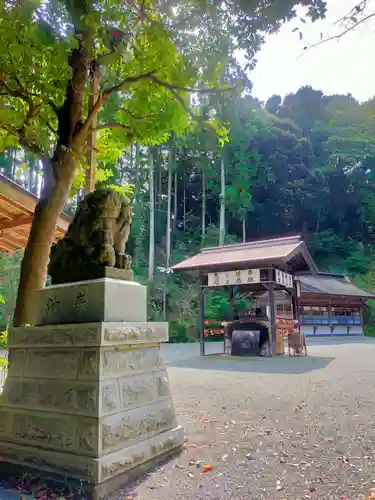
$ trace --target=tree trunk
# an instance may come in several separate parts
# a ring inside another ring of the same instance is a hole
[[[167,216],[166,239],[166,266],[168,270],[170,262],[171,246],[171,218],[172,196],[172,177],[173,157],[173,153],[174,152],[170,151],[169,159],[168,172],[168,186],[167,209]]]
[[[70,59],[72,70],[72,77],[67,87],[65,101],[58,113],[58,142],[54,158],[50,161],[44,160],[44,185],[41,197],[35,208],[32,226],[22,262],[16,307],[13,324],[17,326],[34,323],[36,290],[44,287],[51,245],[54,239],[56,225],[69,195],[76,168],[76,159],[81,157],[85,138],[80,132],[80,126],[83,122],[85,95],[85,89],[89,64],[89,52],[91,45],[91,40],[88,33],[82,33],[78,49],[73,50]]]
[[[157,168],[158,183],[157,183],[156,187],[156,191],[155,195],[157,199],[158,214],[159,220],[159,225],[160,223],[160,219],[162,212],[162,202],[163,204],[162,195],[162,185],[163,175],[162,160],[161,155],[158,155]],[[157,227],[161,227],[160,225]]]
[[[221,183],[220,206],[220,215],[219,238],[219,244],[220,246],[224,245],[225,239],[225,166],[224,161],[225,160],[221,159]]]
[[[141,207],[140,196],[140,180],[139,182],[140,174],[140,164],[139,166],[140,159],[139,150],[139,146],[137,143],[135,146],[135,156],[134,160],[135,164],[135,189],[134,216],[137,221],[138,225],[138,232],[134,235],[135,239],[135,262],[138,267],[139,264],[140,239],[141,231],[141,212],[140,205]]]
[[[61,174],[59,180],[48,194],[40,199],[35,208],[31,229],[29,237],[22,261],[20,279],[16,306],[13,324],[15,326],[21,326],[27,324],[34,325],[35,303],[35,292],[39,289],[44,288],[51,245],[54,239],[55,234],[55,230],[59,217],[68,198],[74,175],[75,167],[75,163],[73,159],[67,160],[60,166],[64,167],[64,171],[60,168]]]
[[[149,231],[149,254],[148,275],[148,279],[150,282],[153,281],[154,274],[155,254],[155,204],[154,181],[154,162],[152,153],[150,150],[149,155],[149,192],[150,200]]]
[[[167,209],[166,239],[166,256],[165,269],[164,284],[163,311],[164,319],[166,322],[167,312],[167,278],[169,270],[170,263],[171,247],[171,219],[172,197],[172,178],[173,156],[173,145],[171,145],[169,154],[168,177]]]
[[[17,154],[17,150],[15,149],[14,149],[12,157],[12,164],[10,176],[12,181],[16,180],[15,179],[16,168],[17,158],[16,159]]]
[[[175,170],[174,179],[174,207],[173,228],[173,232],[176,232],[177,227],[178,211],[178,178],[177,169]]]
[[[33,177],[33,173],[34,159],[28,159],[26,153],[25,156],[25,162],[28,166],[28,171],[27,186],[27,190],[30,192],[32,192]]]
[[[203,170],[202,171],[202,215],[201,230],[202,242],[204,242],[206,235],[206,185],[205,174]]]
[[[245,217],[243,217],[242,222],[242,240],[244,244],[246,241],[246,221]]]
[[[183,227],[184,233],[186,230],[186,185],[184,182],[183,199]]]

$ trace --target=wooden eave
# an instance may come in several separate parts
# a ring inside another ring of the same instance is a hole
[[[30,193],[14,182],[6,178],[4,175],[0,174],[0,251],[14,251],[20,249],[25,248],[30,233],[32,218],[38,199],[34,194]],[[62,214],[59,219],[56,230],[55,239],[61,238],[65,233],[69,225],[71,218]]]

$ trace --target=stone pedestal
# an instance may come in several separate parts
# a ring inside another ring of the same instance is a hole
[[[0,461],[30,466],[64,476],[81,480],[99,491],[96,499],[111,491],[113,483],[117,487],[139,468],[144,471],[159,458],[179,449],[183,443],[183,429],[177,425],[167,372],[160,353],[160,343],[168,340],[168,323],[151,323],[138,321],[146,318],[146,289],[139,284],[106,278],[100,280],[50,287],[40,292],[39,325],[32,328],[13,328],[9,334],[9,370],[0,406]],[[118,321],[120,308],[128,321]],[[101,315],[105,317],[106,321],[92,321]],[[87,321],[79,323],[81,317]]]

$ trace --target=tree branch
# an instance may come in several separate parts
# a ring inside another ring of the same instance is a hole
[[[128,77],[118,84],[112,87],[105,90],[104,89],[103,95],[107,95],[109,97],[111,94],[124,90],[131,85],[140,81],[145,80],[151,80],[154,75],[159,70],[153,70],[146,73],[133,77]]]
[[[9,87],[7,83],[3,80],[1,80],[0,83],[0,89],[5,89],[6,92],[1,95],[7,94],[11,97],[19,98],[28,104],[30,107],[31,105],[31,98],[28,96],[24,94],[19,90],[14,90]]]
[[[155,83],[168,89],[178,91],[190,93],[220,93],[229,91],[234,89],[236,87],[229,87],[224,89],[222,88],[195,88],[185,87],[168,83],[161,80],[154,75],[151,75],[150,79]]]
[[[90,134],[93,133],[97,132],[101,130],[108,129],[125,129],[131,131],[133,134],[133,130],[129,126],[119,123],[106,123],[108,124],[103,124],[96,126],[98,127],[92,128],[89,130]]]
[[[337,35],[325,38],[314,44],[313,44],[309,47],[305,48],[303,53],[298,57],[298,59],[304,55],[307,52],[327,42],[335,40],[339,40],[348,33],[352,31],[359,26],[370,19],[374,17],[375,17],[375,12],[364,17],[360,20],[356,22],[352,25],[348,27],[343,31]]]
[[[24,94],[19,90],[14,90],[9,87],[4,81],[0,81],[0,89],[3,88],[7,90],[4,92],[0,92],[0,96],[7,96],[21,99],[29,105],[32,105],[32,97],[39,98],[41,102],[49,105],[57,116],[59,110],[57,106],[53,101],[49,99],[46,102],[39,94],[33,93],[29,93],[29,95]]]
[[[170,90],[174,96],[191,116],[194,116],[191,111],[187,108],[186,104],[181,96],[176,91],[192,93],[213,93],[229,91],[235,87],[226,88],[228,89],[214,88],[195,88],[185,87],[178,85],[170,84],[161,80],[154,75],[159,71],[157,69],[146,73],[135,76],[128,77],[118,84],[106,89],[102,89],[96,102],[90,111],[87,118],[75,136],[74,142],[79,143],[83,143],[92,131],[97,131],[99,127],[92,129],[93,122],[103,103],[106,102],[113,93],[119,92],[136,83],[145,80],[149,80],[156,84],[164,87]],[[103,128],[116,128],[107,126]]]
[[[156,118],[156,116],[154,115],[147,115],[141,116],[133,114],[130,110],[123,108],[119,107],[120,110],[126,113],[134,120],[138,121],[150,119]]]
[[[78,143],[84,143],[91,132],[90,131],[95,118],[99,111],[102,105],[110,97],[104,95],[103,91],[101,91],[97,100],[91,109],[85,121],[79,130],[75,135],[73,143]],[[73,149],[75,147],[74,144],[72,146]]]
[[[133,77],[129,77],[124,80],[119,84],[105,90],[102,89],[96,102],[90,111],[85,121],[80,129],[77,133],[75,137],[74,141],[80,142],[84,142],[87,138],[91,131],[90,131],[95,118],[101,107],[104,102],[106,102],[113,93],[123,90],[127,87],[141,80],[148,79],[153,72],[149,72],[144,74]]]
[[[178,91],[190,93],[219,93],[229,91],[234,89],[236,87],[229,87],[225,89],[221,88],[196,88],[186,87],[179,85],[171,84],[159,79],[155,74],[159,70],[155,70],[139,75],[135,77],[129,77],[125,79],[117,85],[110,88],[106,90],[102,93],[109,96],[113,93],[123,90],[129,86],[139,81],[146,80],[150,80],[155,83],[168,89]]]
[[[185,110],[190,116],[194,121],[196,119],[196,117],[189,107],[187,105],[184,100],[174,89],[170,89],[170,90],[172,94],[178,102],[182,105]]]
[[[18,138],[20,145],[27,149],[32,153],[41,158],[41,159],[46,157],[45,153],[40,146],[34,143],[30,143],[25,137],[22,129],[16,129],[6,124],[0,124],[0,128],[6,131],[10,134]]]

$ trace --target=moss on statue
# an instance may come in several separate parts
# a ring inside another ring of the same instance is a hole
[[[66,234],[62,239],[52,246],[48,271],[54,284],[73,282],[96,277],[94,270],[100,267],[113,267],[124,270],[131,270],[131,257],[125,254],[125,246],[129,236],[132,217],[130,204],[126,197],[114,189],[108,188],[99,188],[85,197],[79,205],[73,220]]]

